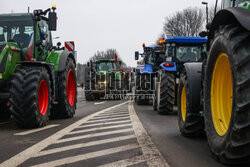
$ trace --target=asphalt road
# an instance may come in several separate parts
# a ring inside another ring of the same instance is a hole
[[[202,137],[193,139],[184,137],[180,135],[178,128],[176,115],[167,116],[165,115],[159,115],[154,111],[150,105],[135,105],[132,101],[122,100],[103,100],[92,102],[86,102],[84,97],[82,89],[78,89],[78,102],[76,115],[71,119],[50,120],[48,125],[44,128],[32,130],[28,129],[19,129],[14,126],[10,120],[0,120],[0,141],[0,166],[136,166],[163,166],[186,167],[211,167],[215,167],[224,166],[217,162],[212,158],[207,145],[206,138]]]

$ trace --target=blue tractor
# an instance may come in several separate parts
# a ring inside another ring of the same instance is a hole
[[[138,105],[145,104],[149,104],[152,97],[154,91],[154,87],[153,83],[155,75],[158,70],[161,63],[165,61],[165,54],[164,50],[162,46],[156,47],[146,47],[144,43],[143,46],[143,51],[144,51],[141,55],[137,50],[135,53],[135,59],[136,61],[137,59],[138,61],[140,54],[143,59],[138,66],[136,72],[136,88],[135,92],[136,96],[135,100]]]
[[[159,112],[157,113],[164,114],[170,114],[174,112],[174,107],[177,103],[177,93],[180,76],[183,70],[184,66],[183,64],[187,62],[201,62],[203,59],[204,53],[206,49],[206,45],[207,39],[202,37],[172,37],[166,39],[164,45],[165,50],[166,48],[165,55],[165,59],[166,61],[160,64],[160,67],[157,73],[156,82],[155,94],[155,98],[153,101],[153,108]]]

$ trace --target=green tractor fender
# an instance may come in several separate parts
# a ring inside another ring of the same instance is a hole
[[[222,25],[235,24],[239,24],[247,30],[250,31],[250,14],[249,7],[250,9],[250,4],[246,3],[248,4],[243,8],[243,6],[231,8],[224,9],[219,11],[215,16],[210,27],[209,28],[209,35],[208,33],[209,38],[207,39],[213,39],[214,35],[214,32]],[[208,50],[210,47],[210,41],[208,41]]]
[[[59,72],[63,71],[64,70],[66,66],[66,62],[68,58],[69,57],[73,59],[75,65],[76,67],[76,58],[74,52],[70,51],[64,50],[59,58],[58,71]]]
[[[22,66],[35,67],[42,67],[46,68],[49,74],[50,79],[51,83],[51,86],[52,91],[51,93],[53,102],[55,99],[56,93],[56,89],[55,87],[56,85],[55,80],[56,82],[55,76],[56,78],[55,73],[54,64],[50,63],[48,63],[40,61],[22,61],[18,63],[17,66],[22,67]]]

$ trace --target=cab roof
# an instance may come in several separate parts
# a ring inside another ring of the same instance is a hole
[[[172,38],[167,38],[165,41],[165,43],[173,43],[188,44],[202,44],[207,42],[207,38],[201,37],[170,37]]]

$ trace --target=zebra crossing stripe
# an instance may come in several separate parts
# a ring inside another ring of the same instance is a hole
[[[77,129],[83,128],[96,126],[103,125],[112,125],[118,123],[124,124],[122,123],[126,124],[124,123],[131,123],[131,121],[129,120],[120,121],[118,120],[119,121],[107,122],[101,122],[94,124],[85,124],[87,125],[84,124],[76,128]]]
[[[86,147],[93,146],[101,144],[108,144],[114,142],[130,139],[135,138],[135,135],[128,135],[126,136],[117,137],[113,138],[100,140],[88,142],[86,143],[77,144],[63,147],[50,149],[51,150],[45,150],[40,152],[36,155],[33,157],[37,157],[51,154],[74,149]]]
[[[138,144],[128,144],[130,145],[126,145],[118,147],[107,149],[99,151],[89,153],[76,156],[64,158],[53,161],[48,162],[40,164],[33,166],[34,167],[48,167],[64,165],[80,161],[92,158],[94,158],[106,155],[117,153],[124,151],[135,149],[139,147]]]
[[[120,130],[116,130],[112,131],[93,134],[91,134],[80,136],[73,137],[62,139],[56,141],[56,143],[61,143],[73,141],[78,140],[84,139],[92,137],[98,137],[106,135],[113,135],[123,133],[128,133],[133,131],[133,129],[124,129]]]
[[[76,122],[61,130],[49,137],[30,147],[16,155],[7,160],[0,164],[1,167],[8,167],[17,166],[21,164],[28,159],[33,157],[33,156],[37,154],[42,150],[48,146],[52,144],[55,144],[56,141],[67,134],[74,129],[78,127],[89,120],[90,119],[100,114],[105,112],[123,105],[128,103],[128,101],[123,103],[122,103],[105,109],[88,116]]]
[[[73,131],[68,134],[72,135],[70,134],[76,134],[88,132],[93,132],[97,130],[108,130],[113,128],[117,128],[129,126],[132,126],[130,122],[129,124],[124,124],[112,126],[106,127],[91,128],[90,128],[82,130]],[[103,125],[105,125],[104,123]]]

